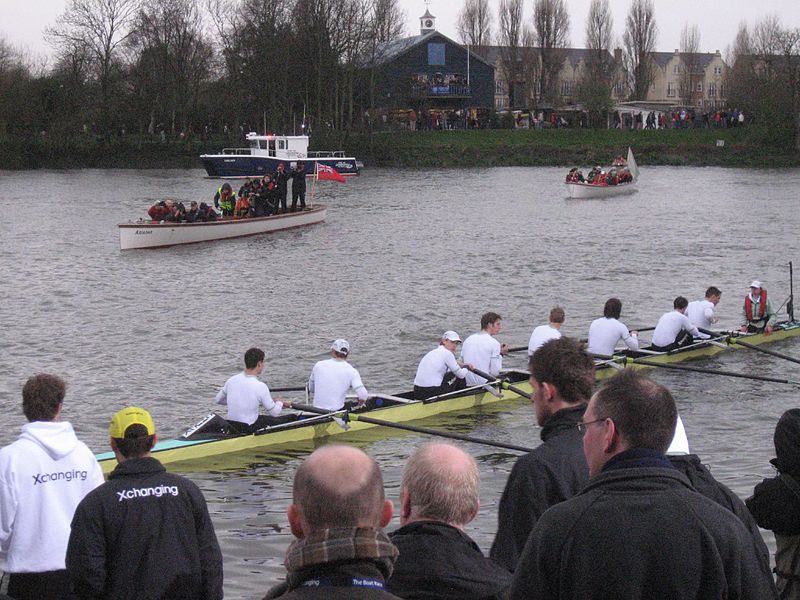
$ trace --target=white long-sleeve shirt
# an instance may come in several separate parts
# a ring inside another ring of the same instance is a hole
[[[690,302],[687,308],[686,315],[692,324],[699,328],[709,329],[718,320],[714,314],[715,305],[711,302],[705,299]]]
[[[464,379],[468,373],[468,370],[459,366],[455,358],[454,354],[443,345],[439,345],[438,347],[428,352],[421,360],[418,367],[414,381],[414,386],[427,387],[433,387],[441,385],[446,373],[449,371],[453,373],[459,378]]]
[[[663,315],[659,320],[652,336],[652,344],[658,346],[667,346],[675,342],[679,333],[684,330],[693,336],[705,339],[711,337],[706,334],[701,333],[690,321],[687,316],[677,310],[673,310]]]
[[[461,357],[463,363],[470,364],[475,368],[496,377],[500,372],[502,366],[501,343],[487,332],[482,331],[471,335],[463,343]],[[487,380],[469,371],[466,375],[466,381],[469,386],[484,384]]]
[[[560,330],[555,328],[548,324],[539,326],[534,329],[531,335],[528,346],[528,354],[529,356],[533,355],[538,348],[548,341],[554,339],[558,339],[562,337]]]
[[[593,321],[590,326],[588,340],[588,353],[606,356],[613,355],[617,343],[621,340],[632,350],[639,350],[638,339],[630,333],[627,327],[617,319],[603,317]]]
[[[0,569],[9,573],[38,573],[64,569],[66,550],[75,509],[85,495],[104,482],[102,471],[94,455],[84,443],[78,440],[70,423],[65,421],[54,422],[34,421],[23,426],[18,440],[0,450]]]
[[[313,406],[329,410],[338,410],[343,407],[349,390],[353,389],[359,401],[364,402],[368,399],[369,395],[361,379],[359,372],[345,360],[331,357],[325,360],[319,361],[313,366],[309,381],[309,390],[313,395]]]
[[[242,372],[229,378],[216,395],[216,404],[227,405],[227,419],[252,425],[258,419],[260,405],[264,408],[270,416],[278,416],[282,409],[282,405],[277,403],[272,399],[268,386],[255,375],[248,375]]]

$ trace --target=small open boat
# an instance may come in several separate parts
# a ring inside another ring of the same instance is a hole
[[[517,401],[532,392],[527,371],[509,370],[504,373],[501,381],[492,384],[493,394],[480,386],[423,401],[413,400],[413,392],[404,392],[397,395],[375,394],[363,408],[348,408],[335,413],[322,415],[303,411],[281,415],[273,419],[273,424],[253,434],[240,434],[233,432],[225,419],[214,413],[209,414],[177,439],[157,442],[152,454],[165,464],[191,462],[227,454],[250,450],[277,447],[318,440],[349,432],[357,432],[380,425],[357,420],[358,414],[396,423],[403,423],[446,413],[492,406],[502,402]],[[652,368],[654,364],[667,364],[709,357],[729,349],[737,349],[739,340],[754,345],[776,342],[800,335],[800,321],[793,320],[777,324],[771,335],[728,332],[712,340],[702,340],[687,348],[670,352],[646,352],[618,354],[613,361],[601,361],[596,368],[596,377],[602,380],[625,368]],[[117,464],[112,452],[97,455],[104,472],[110,472]],[[345,428],[340,420],[351,412],[354,417]]]
[[[595,198],[604,198],[623,195],[630,194],[635,192],[639,173],[638,167],[631,149],[629,147],[627,158],[627,167],[630,171],[633,177],[632,181],[615,185],[601,184],[595,184],[584,182],[569,182],[565,183],[568,197],[576,199]]]
[[[343,176],[354,176],[359,174],[360,162],[353,157],[347,157],[343,151],[308,151],[309,139],[307,135],[292,136],[267,134],[262,136],[252,131],[245,136],[249,144],[249,148],[225,148],[218,154],[205,154],[200,156],[208,176],[218,178],[259,177],[276,171],[279,163],[283,163],[288,170],[291,164],[301,161],[305,163],[306,176],[312,176],[316,171],[317,163],[331,167]]]
[[[190,223],[160,222],[148,220],[119,224],[120,250],[156,248],[262,234],[315,224],[324,221],[326,216],[326,206],[318,204],[306,210],[262,217],[235,218],[225,217],[215,221]]]

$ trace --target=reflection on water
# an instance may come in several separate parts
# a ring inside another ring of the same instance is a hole
[[[0,348],[0,397],[4,406],[0,443],[12,441],[21,422],[20,388],[33,372],[50,371],[63,375],[70,385],[64,413],[94,450],[106,451],[108,418],[123,405],[136,403],[151,409],[162,438],[172,437],[211,409],[216,388],[239,367],[244,349],[256,344],[268,353],[265,377],[272,386],[301,386],[334,338],[345,337],[353,344],[351,357],[370,391],[395,393],[411,386],[417,361],[447,328],[465,335],[477,330],[481,313],[494,309],[505,318],[501,338],[512,346],[526,344],[532,326],[543,322],[554,303],[566,307],[565,334],[582,338],[610,295],[623,299],[623,320],[633,327],[651,326],[679,294],[695,300],[712,283],[723,290],[720,327],[735,327],[749,280],[763,279],[776,307],[788,296],[788,260],[800,265],[797,192],[800,170],[760,171],[644,166],[637,195],[605,200],[566,201],[562,184],[565,169],[529,168],[418,171],[370,169],[343,185],[320,184],[313,200],[331,205],[326,224],[267,236],[152,251],[119,252],[115,224],[142,216],[154,198],[210,199],[220,183],[202,178],[202,171],[86,171],[1,173],[4,191],[0,227]],[[295,468],[314,446],[307,444],[181,466],[206,494],[225,557],[226,598],[258,598],[284,573],[280,562],[291,538],[285,514]],[[795,387],[685,372],[660,371],[652,374],[674,391],[692,446],[718,478],[744,497],[770,469],[772,429],[783,411],[798,404]],[[425,420],[422,425],[528,446],[540,443],[529,404],[521,403]],[[482,472],[482,508],[467,532],[486,550],[496,528],[496,504],[518,453],[468,444]],[[338,440],[359,445],[382,465],[388,496],[396,501],[403,462],[425,438],[408,432],[374,430],[347,434]],[[707,361],[703,366],[796,379],[794,365],[742,348]],[[799,355],[797,340],[774,345],[776,350]],[[524,367],[524,356],[508,358],[508,365]]]

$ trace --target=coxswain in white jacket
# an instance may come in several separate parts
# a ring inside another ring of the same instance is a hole
[[[23,426],[18,440],[0,450],[0,569],[7,573],[40,573],[65,569],[65,557],[71,522],[75,509],[84,496],[104,481],[102,471],[94,455],[84,443],[78,440],[71,424],[65,421],[33,421]]]

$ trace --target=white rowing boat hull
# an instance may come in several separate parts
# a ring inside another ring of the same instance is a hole
[[[630,194],[636,192],[636,181],[615,185],[597,185],[585,183],[566,183],[567,194],[569,198],[579,199],[592,198],[605,198]]]
[[[190,223],[175,223],[146,221],[119,224],[120,250],[155,248],[256,235],[310,225],[324,221],[326,216],[326,205],[317,205],[312,208],[302,211],[264,217],[255,217],[240,219],[222,219],[212,222]]]

